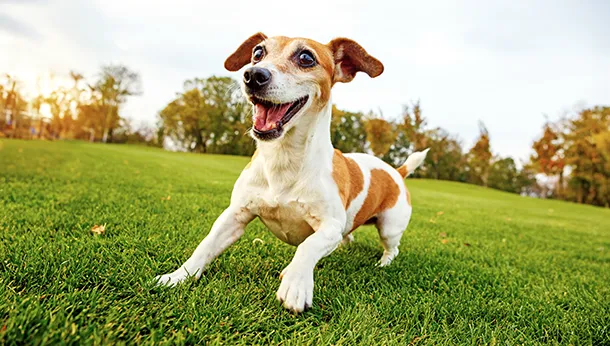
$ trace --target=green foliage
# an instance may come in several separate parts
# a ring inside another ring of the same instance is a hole
[[[550,182],[546,184],[542,195],[567,200],[606,207],[610,207],[610,107],[597,106],[589,109],[583,109],[576,114],[560,120],[555,123],[545,125],[541,138],[533,143],[534,154],[531,159],[531,165],[537,172],[545,175]],[[568,182],[564,182],[566,173]]]
[[[206,79],[199,79],[187,80],[184,85],[184,92],[177,94],[176,98],[165,107],[159,114],[162,126],[166,135],[170,137],[174,143],[180,145],[183,149],[195,152],[249,155],[253,153],[255,148],[253,140],[246,135],[251,123],[250,108],[242,97],[237,84],[233,79],[226,77],[211,77]]]
[[[343,152],[370,152],[395,167],[401,166],[412,152],[430,149],[423,166],[415,172],[414,177],[467,182],[511,192],[549,198],[557,198],[595,205],[610,207],[610,133],[609,107],[597,107],[583,110],[571,118],[545,125],[541,137],[533,143],[533,155],[520,171],[513,160],[506,158],[494,159],[489,134],[484,124],[480,123],[480,134],[472,148],[465,153],[461,139],[441,128],[430,128],[420,103],[416,101],[405,107],[400,118],[389,120],[376,115],[342,110],[333,105],[331,123],[331,140],[334,146]],[[196,78],[185,82],[183,90],[160,111],[156,130],[145,126],[136,129],[129,120],[121,116],[121,110],[128,97],[141,94],[140,75],[121,65],[104,65],[95,80],[88,81],[78,73],[69,73],[74,85],[70,87],[59,87],[48,95],[38,95],[28,102],[21,93],[21,82],[8,74],[0,79],[0,132],[1,137],[60,139],[79,139],[94,142],[136,143],[202,153],[250,155],[255,151],[255,143],[248,133],[252,122],[251,107],[241,94],[238,83],[229,77]],[[535,177],[536,172],[546,177],[540,185]],[[43,116],[43,108],[48,110],[49,117]]]
[[[366,121],[365,124],[366,137],[370,148],[373,154],[378,157],[382,157],[387,154],[391,146],[395,142],[396,136],[392,124],[382,118],[370,116]]]
[[[447,345],[504,345],[541,344],[606,345],[610,343],[610,233],[610,210],[569,203],[528,198],[465,184],[408,178],[414,209],[412,220],[400,246],[400,256],[387,268],[374,267],[382,251],[375,228],[368,226],[355,231],[355,243],[337,249],[316,266],[314,308],[298,316],[286,312],[275,298],[280,272],[291,260],[295,249],[279,241],[257,220],[248,227],[243,238],[213,262],[200,280],[172,289],[152,288],[151,278],[175,269],[191,254],[228,202],[235,179],[250,159],[242,157],[172,153],[152,148],[70,142],[17,141],[0,139],[0,344],[147,344],[350,345],[357,344],[398,345],[416,344]],[[91,227],[106,224],[105,234],[93,235]]]
[[[519,174],[513,158],[504,158],[502,159],[497,159],[491,166],[488,181],[489,187],[508,192],[517,193],[521,193],[522,187],[518,185],[520,182],[518,178]]]
[[[492,162],[492,154],[490,146],[490,139],[488,131],[484,124],[480,121],[479,125],[480,131],[479,137],[474,145],[467,154],[468,170],[468,181],[478,185],[488,186],[489,173]]]
[[[426,147],[430,149],[424,164],[426,170],[422,170],[421,177],[436,179],[458,181],[465,181],[466,158],[465,158],[461,144],[458,139],[442,129],[438,128],[433,130],[427,131],[425,139]]]
[[[362,113],[356,113],[340,110],[334,104],[332,108],[331,131],[331,140],[334,147],[345,153],[356,152],[364,152],[366,147],[366,140],[365,121]]]
[[[564,135],[566,151],[566,163],[571,169],[569,186],[573,191],[576,202],[610,207],[610,162],[607,142],[610,130],[610,107],[594,107],[596,108],[582,110],[576,117],[568,121]]]

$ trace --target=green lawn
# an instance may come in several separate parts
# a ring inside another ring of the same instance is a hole
[[[289,314],[275,299],[280,272],[289,262],[296,249],[279,241],[257,221],[249,226],[244,237],[214,262],[201,280],[172,289],[152,287],[153,276],[175,270],[190,255],[230,199],[231,186],[249,158],[175,153],[142,147],[65,142],[0,140],[0,344],[38,343],[89,343],[286,344],[509,344],[610,344],[610,210],[561,202],[537,200],[458,183],[409,179],[415,209],[409,229],[405,232],[397,259],[387,268],[374,267],[382,252],[374,227],[355,231],[356,242],[323,259],[316,268],[314,308],[300,315]],[[106,232],[100,236],[90,233],[93,225],[106,224]]]

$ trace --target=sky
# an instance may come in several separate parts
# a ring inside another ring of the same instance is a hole
[[[324,43],[341,36],[353,39],[386,65],[384,73],[373,80],[361,73],[351,83],[335,85],[332,98],[339,108],[354,111],[379,111],[387,118],[399,117],[405,104],[419,100],[431,128],[439,126],[459,136],[467,150],[478,136],[478,122],[482,120],[490,132],[493,154],[527,160],[533,140],[539,135],[547,117],[552,120],[581,107],[610,103],[610,1],[519,0],[505,1],[292,1],[82,0],[0,0],[0,73],[10,73],[23,81],[28,92],[35,93],[38,76],[53,74],[58,84],[72,69],[92,78],[103,64],[121,63],[142,74],[143,94],[128,101],[122,114],[138,124],[155,124],[158,112],[179,92],[185,79],[222,75],[240,78],[240,72],[231,73],[223,69],[224,60],[248,37],[258,31],[271,35],[307,37]]]

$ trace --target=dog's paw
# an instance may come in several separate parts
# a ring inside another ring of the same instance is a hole
[[[171,273],[157,276],[154,280],[157,286],[163,286],[172,287],[184,281],[190,277],[198,278],[200,276],[195,273],[189,273],[183,266],[177,270]]]
[[[351,233],[343,237],[343,239],[341,243],[341,246],[346,246],[354,242],[354,237]]]
[[[384,267],[389,265],[398,254],[398,249],[394,249],[390,251],[384,251],[384,253],[380,259],[377,263],[378,268],[379,267]]]
[[[290,265],[282,271],[280,276],[282,280],[276,295],[277,299],[282,302],[284,307],[292,312],[299,313],[312,306],[313,292],[314,282],[312,269],[301,269]]]

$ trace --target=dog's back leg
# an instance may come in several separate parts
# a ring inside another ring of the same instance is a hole
[[[378,217],[376,225],[384,251],[382,256],[378,263],[381,267],[389,265],[399,252],[398,245],[399,247],[401,238],[408,225],[411,214],[411,208],[405,201],[400,201],[393,207],[381,213]]]

